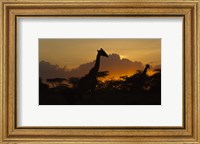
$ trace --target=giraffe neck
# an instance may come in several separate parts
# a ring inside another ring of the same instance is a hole
[[[100,65],[100,54],[98,53],[96,57],[96,60],[94,68],[94,71],[97,75]]]
[[[146,66],[143,72],[144,75],[146,75],[148,68]]]
[[[97,54],[95,65],[91,70],[90,69],[89,75],[92,76],[96,77],[97,76],[100,64],[100,54]]]

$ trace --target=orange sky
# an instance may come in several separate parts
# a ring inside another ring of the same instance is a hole
[[[161,39],[39,39],[39,61],[44,61],[48,62],[53,65],[57,65],[61,68],[65,67],[65,69],[69,70],[74,69],[78,67],[82,64],[88,63],[94,61],[96,57],[97,51],[98,49],[102,48],[109,54],[118,54],[121,60],[124,58],[134,62],[136,61],[145,64],[151,64],[152,66],[161,65]],[[115,69],[112,73],[121,73]],[[106,59],[105,62],[106,64]]]

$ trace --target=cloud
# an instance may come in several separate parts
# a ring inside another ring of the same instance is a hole
[[[61,77],[66,77],[67,71],[63,68],[64,69],[58,67],[60,66],[57,65],[53,65],[48,62],[44,61],[41,61],[39,64],[39,73],[40,77],[42,77],[44,79],[50,78]]]
[[[155,65],[152,69],[154,70],[159,69],[161,69],[161,65]]]
[[[140,70],[144,69],[144,64],[141,63],[143,62],[135,61],[134,62],[128,59],[124,58],[119,58],[121,57],[117,54],[110,54],[108,58],[102,57],[101,58],[100,68],[99,71],[109,71],[109,78],[114,77],[118,77],[124,75],[131,75],[138,70]],[[40,75],[43,79],[59,77],[63,77],[67,78],[74,77],[81,77],[87,74],[90,70],[95,64],[95,61],[90,62],[88,63],[82,64],[78,67],[70,70],[66,70],[66,68],[61,68],[57,65],[53,65],[48,62],[42,61],[40,62],[39,71]]]
[[[122,60],[118,54],[112,54],[111,56],[110,54],[108,58],[104,58],[103,56],[101,65],[100,70],[101,71],[109,71],[110,76],[116,76],[114,77],[125,75],[130,75],[135,74],[133,73],[137,70],[140,70],[144,68],[144,64],[143,66],[142,62],[134,61],[133,63],[131,60],[124,58]]]

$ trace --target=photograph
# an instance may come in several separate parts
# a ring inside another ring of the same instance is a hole
[[[72,144],[149,144],[168,143],[185,144],[200,143],[200,52],[199,47],[200,41],[199,37],[200,11],[200,0],[125,0],[121,1],[117,0],[104,1],[99,0],[0,0],[1,17],[0,26],[0,42],[1,46],[0,55],[0,118],[0,144],[26,144],[56,144],[61,143]]]
[[[157,38],[77,38],[72,39],[51,38],[38,39],[39,45],[39,101],[39,105],[161,105],[161,39]]]

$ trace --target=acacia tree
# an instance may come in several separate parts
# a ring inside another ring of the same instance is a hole
[[[68,79],[68,81],[72,86],[74,88],[78,88],[78,86],[79,78],[75,77],[72,77]]]
[[[56,87],[68,81],[66,80],[68,79],[62,78],[51,78],[53,79],[48,79],[46,80],[48,84],[49,83],[52,87]]]

